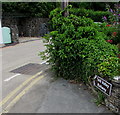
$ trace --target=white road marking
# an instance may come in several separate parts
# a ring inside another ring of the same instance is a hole
[[[14,78],[22,74],[17,74],[15,75],[14,75],[4,80],[5,81],[9,81]]]
[[[49,59],[46,60],[40,63],[41,64],[42,64],[46,63]]]

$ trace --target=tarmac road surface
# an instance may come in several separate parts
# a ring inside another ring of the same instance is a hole
[[[25,42],[25,41],[19,44],[12,46],[1,48],[0,49],[0,58],[2,58],[2,70],[0,70],[2,74],[0,86],[0,90],[2,95],[0,100],[0,104],[1,112],[6,113],[112,113],[103,106],[98,107],[94,102],[94,98],[86,88],[82,83],[82,85],[76,84],[72,84],[67,81],[63,79],[55,79],[54,77],[54,73],[51,71],[50,66],[45,63],[44,62],[38,55],[39,51],[41,51],[45,50],[45,48],[42,39],[38,39]]]

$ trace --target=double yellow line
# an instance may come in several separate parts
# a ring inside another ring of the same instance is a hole
[[[2,106],[10,100],[8,99],[10,99],[20,90],[25,86],[31,81],[33,81],[23,90],[9,103],[5,109],[3,109],[2,113],[8,113],[8,112],[13,105],[28,91],[34,84],[44,77],[43,75],[42,75],[38,77],[37,76],[41,74],[43,71],[39,72],[25,81],[14,90],[9,94],[8,95],[8,96],[3,99],[0,103],[0,108]],[[38,78],[35,78],[36,77]]]

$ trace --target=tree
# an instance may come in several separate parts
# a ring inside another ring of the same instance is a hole
[[[61,2],[61,9],[64,10],[68,5],[69,0],[63,0],[63,2]],[[63,16],[68,16],[69,12],[68,14],[68,11],[64,11],[66,12],[63,12]]]
[[[115,2],[103,2],[105,3],[101,2],[70,2],[69,5],[70,3],[73,7],[77,8],[81,8],[90,9],[97,11],[97,10],[100,11],[98,10],[102,11],[105,11],[106,9],[106,4],[109,4],[111,7],[112,9],[114,6]]]
[[[16,14],[14,13],[22,14],[26,16],[33,17],[33,16],[36,17],[40,17],[47,18],[51,10],[55,9],[57,5],[55,2],[48,2],[50,3],[44,2],[3,2],[2,4],[2,8],[3,14],[8,13]]]

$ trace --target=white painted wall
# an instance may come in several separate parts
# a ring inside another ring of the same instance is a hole
[[[3,44],[3,40],[2,33],[2,29],[1,18],[0,21],[0,44]]]

